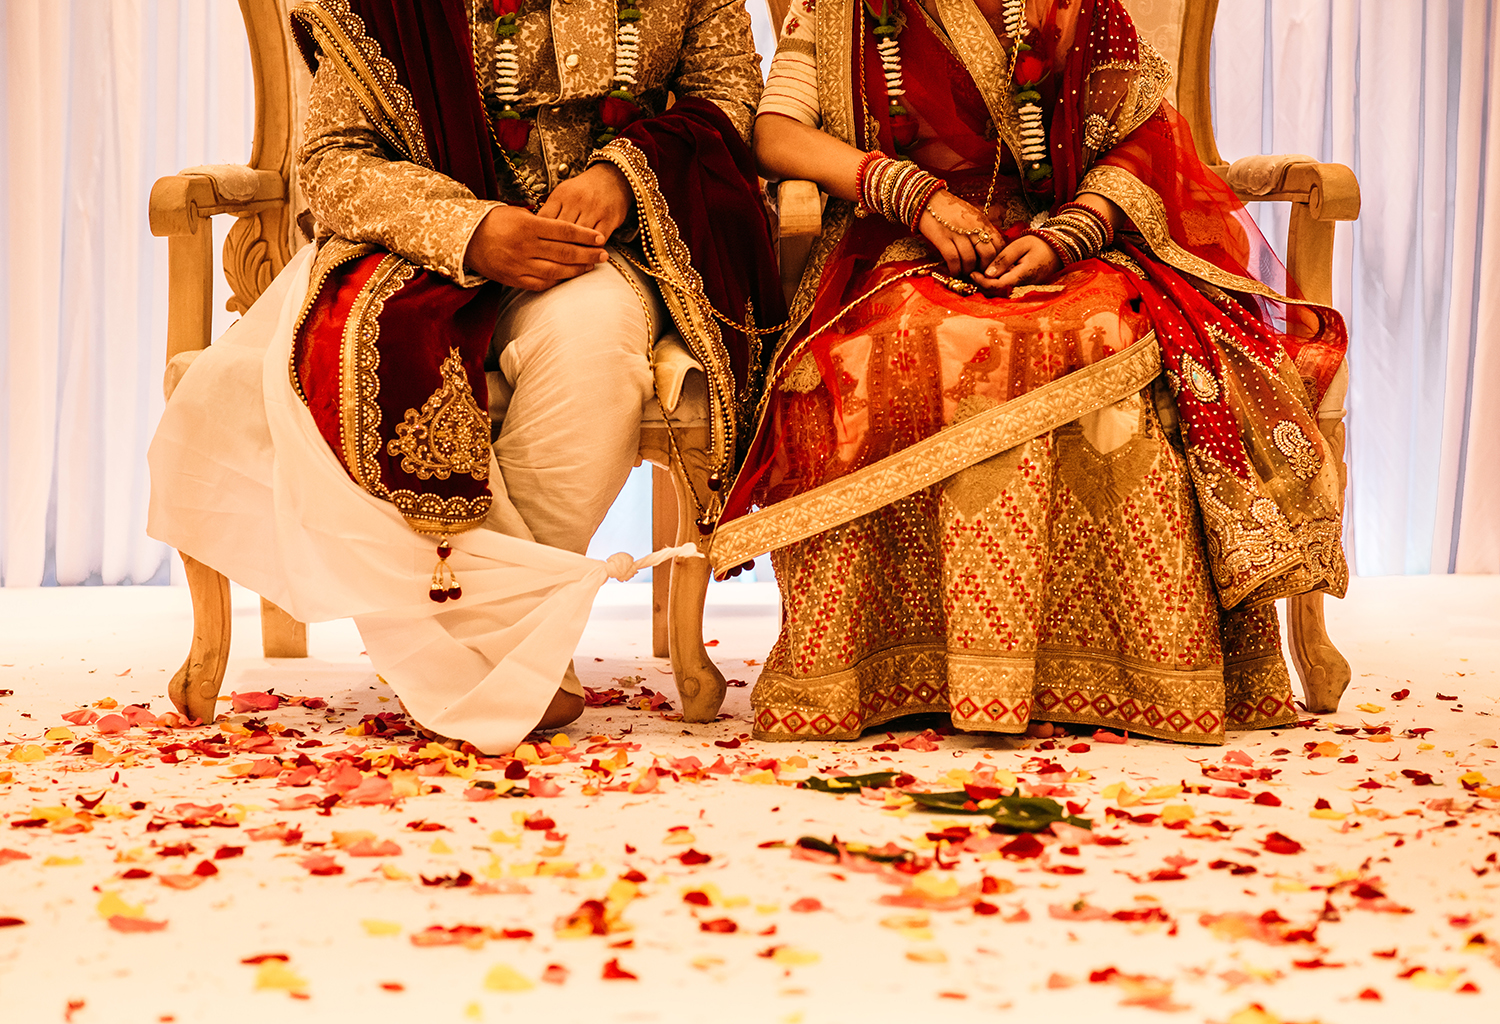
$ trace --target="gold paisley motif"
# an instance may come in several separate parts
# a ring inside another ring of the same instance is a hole
[[[1180,389],[1184,385],[1201,402],[1207,404],[1217,402],[1220,396],[1220,386],[1212,373],[1189,354],[1183,353],[1181,361],[1181,372],[1176,379],[1176,386]]]
[[[1294,473],[1301,479],[1308,480],[1316,476],[1321,466],[1321,459],[1317,450],[1297,424],[1289,420],[1282,420],[1276,424],[1272,431],[1272,440],[1275,445],[1286,457]]]
[[[897,262],[927,259],[933,258],[935,252],[923,237],[909,236],[897,240],[888,245],[876,262],[876,266]]]
[[[459,350],[454,347],[440,367],[441,384],[420,409],[407,409],[403,422],[395,426],[396,437],[387,445],[388,455],[401,457],[401,470],[425,481],[434,477],[444,481],[454,474],[469,474],[474,480],[488,480],[490,427],[488,418],[475,402]]]

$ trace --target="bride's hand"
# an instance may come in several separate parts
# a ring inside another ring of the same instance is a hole
[[[971,279],[988,294],[1004,293],[1019,285],[1040,283],[1054,276],[1061,268],[1061,262],[1055,251],[1044,241],[1034,235],[1023,235],[1006,246],[984,271],[971,274]]]
[[[943,190],[933,196],[918,223],[919,231],[936,249],[947,265],[950,274],[969,273],[988,265],[997,257],[1000,231],[974,206]]]

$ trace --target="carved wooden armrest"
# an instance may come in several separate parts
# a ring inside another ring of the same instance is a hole
[[[160,178],[153,184],[149,206],[149,221],[152,234],[161,238],[194,234],[200,221],[218,214],[250,215],[270,208],[286,200],[286,183],[278,172],[251,168],[241,165],[216,165],[188,168],[176,175]]]
[[[1321,163],[1302,155],[1262,155],[1245,158],[1213,168],[1232,187],[1242,202],[1287,202],[1305,205],[1312,219],[1326,221],[1351,221],[1358,218],[1361,202],[1359,185],[1353,171],[1343,164]]]
[[[817,186],[813,181],[793,179],[780,182],[777,191],[779,231],[779,260],[784,290],[789,298],[799,283],[814,240],[821,234],[822,218],[822,200]]]

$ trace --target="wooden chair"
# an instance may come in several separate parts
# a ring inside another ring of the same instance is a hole
[[[1357,219],[1361,196],[1355,174],[1345,165],[1315,162],[1296,157],[1248,157],[1229,164],[1217,151],[1211,117],[1209,70],[1210,43],[1219,0],[1122,0],[1140,32],[1176,70],[1175,90],[1168,97],[1190,124],[1201,160],[1229,183],[1243,202],[1282,202],[1291,204],[1286,252],[1288,272],[1310,300],[1331,305],[1334,227],[1337,222]],[[1321,592],[1287,600],[1288,642],[1309,712],[1333,713],[1351,677],[1350,666],[1327,636]],[[821,226],[821,201],[815,184],[805,181],[785,181],[778,188],[781,272],[789,294],[795,288]],[[1345,362],[1318,411],[1319,426],[1340,463],[1340,478],[1347,486],[1347,468],[1344,462],[1348,368]],[[778,34],[791,0],[767,0]]]
[[[239,0],[252,62],[256,117],[253,144],[248,164],[195,167],[156,181],[150,197],[151,233],[169,240],[169,299],[166,388],[168,396],[193,356],[211,344],[214,261],[211,217],[230,214],[236,218],[223,247],[223,272],[233,292],[227,308],[243,314],[312,234],[294,170],[311,79],[290,37],[286,0]],[[690,489],[708,495],[706,388],[701,371],[688,373],[680,402],[672,414],[675,449],[660,413],[648,412],[642,422],[641,458],[653,464],[653,546],[701,542]],[[702,638],[702,613],[710,571],[706,559],[686,559],[658,568],[653,579],[653,654],[670,658],[686,721],[713,721],[725,688],[724,677],[709,658]],[[183,554],[194,613],[194,629],[190,652],[169,686],[172,700],[185,714],[212,722],[227,663],[231,634],[229,581],[213,568]],[[263,654],[270,659],[307,656],[307,626],[262,597],[261,616]]]

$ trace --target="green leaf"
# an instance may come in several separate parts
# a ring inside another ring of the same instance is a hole
[[[832,777],[826,778],[814,775],[802,781],[802,787],[825,793],[841,793],[858,792],[864,788],[890,788],[893,782],[901,773],[887,771],[855,776]]]

